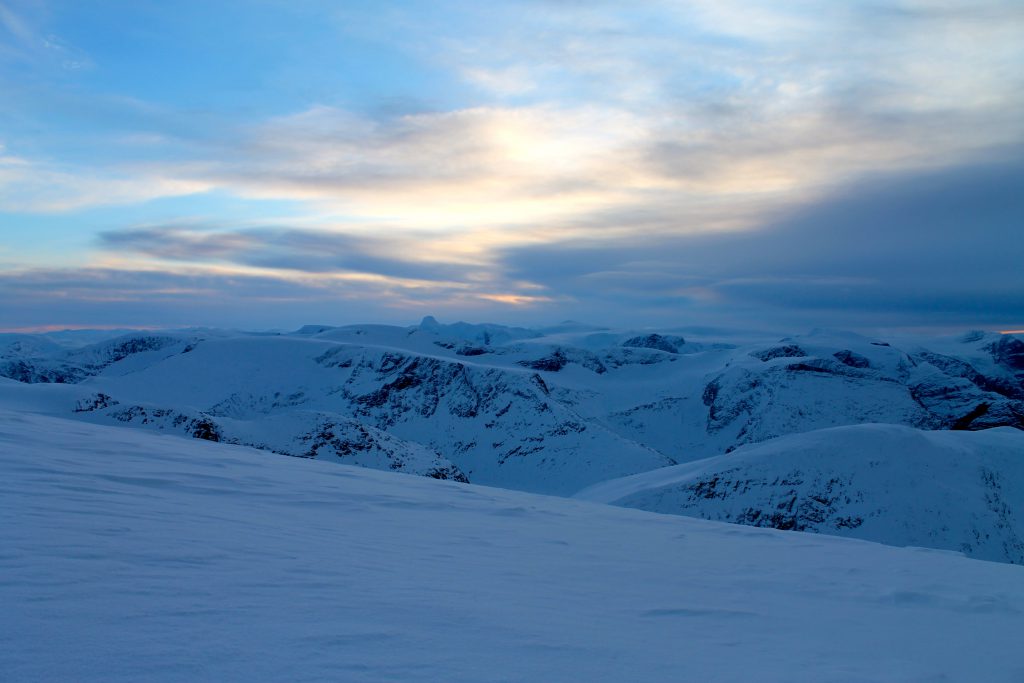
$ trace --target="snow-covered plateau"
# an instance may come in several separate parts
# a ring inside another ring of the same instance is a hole
[[[858,540],[754,528],[282,456],[260,450],[38,414],[45,401],[28,394],[20,410],[0,409],[0,670],[4,681],[735,681],[840,683],[949,681],[1007,683],[1024,680],[1024,567],[964,558],[959,553],[881,545]]]
[[[419,326],[308,326],[293,332],[260,334],[208,329],[111,333],[105,338],[95,331],[0,336],[0,406],[99,424],[118,425],[259,448],[282,454],[539,493],[571,496],[607,482],[639,476],[648,490],[600,500],[646,509],[756,525],[853,536],[886,543],[957,550],[974,557],[1018,563],[1024,561],[1023,511],[1024,341],[1014,335],[978,332],[945,337],[872,337],[826,329],[792,337],[709,329],[613,330],[572,323],[541,329],[459,323],[445,325],[427,317]]]
[[[613,330],[568,323],[544,330],[426,320],[417,326],[308,326],[290,333],[252,333],[207,329],[0,335],[0,670],[3,680],[628,681],[1023,681],[1024,666],[1024,343],[1015,335],[974,332],[946,338],[874,337],[824,330],[791,337],[708,329]]]

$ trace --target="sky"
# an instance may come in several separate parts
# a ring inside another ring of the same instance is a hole
[[[0,0],[0,330],[208,325],[257,329],[363,322],[410,323],[429,313],[441,319],[541,324],[571,319],[606,325],[885,329],[1024,329],[1024,4],[1018,0],[676,1],[530,0],[507,1],[125,0]]]

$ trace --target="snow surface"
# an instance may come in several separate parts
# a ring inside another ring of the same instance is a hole
[[[619,681],[905,682],[910,681],[1018,682],[1024,679],[1024,567],[966,559],[950,552],[893,548],[855,540],[757,529],[285,457],[268,452],[0,409],[0,670],[8,681]]]
[[[730,454],[644,473],[596,485],[578,493],[576,498],[658,512],[783,529],[828,533],[903,546],[910,545],[955,550],[982,559],[1024,564],[1024,431],[1004,427],[975,432],[953,431],[925,431],[894,425],[870,424],[832,428],[788,436],[740,448]]]

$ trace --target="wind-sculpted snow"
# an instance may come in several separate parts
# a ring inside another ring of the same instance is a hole
[[[1024,622],[1024,567],[975,561],[947,552],[892,548],[861,541],[751,528],[284,457],[253,449],[0,410],[0,671],[5,682],[298,681],[492,683],[514,681],[687,681],[791,683],[923,681],[1017,683],[1024,675],[1020,638]]]
[[[982,559],[1024,564],[1024,431],[1006,428],[976,432],[926,432],[894,425],[857,425],[782,437],[766,443],[742,447],[731,454],[600,484],[578,494],[579,498],[646,510],[786,530],[809,531],[860,538],[900,546],[910,545],[954,550]]]
[[[1024,345],[1014,336],[977,332],[955,338],[882,340],[827,330],[783,339],[737,335],[712,336],[699,330],[605,330],[571,323],[543,330],[460,323],[445,325],[429,317],[415,327],[310,325],[290,334],[260,335],[208,330],[136,333],[67,348],[44,336],[14,336],[0,343],[0,373],[25,383],[72,383],[86,393],[53,402],[53,413],[70,414],[81,400],[103,393],[120,406],[72,413],[82,419],[168,430],[201,438],[216,438],[304,457],[322,457],[374,467],[549,493],[568,494],[599,481],[708,457],[779,436],[835,426],[881,422],[931,429],[982,429],[1001,426],[1024,427]]]

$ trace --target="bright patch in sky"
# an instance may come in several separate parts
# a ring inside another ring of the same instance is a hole
[[[229,324],[250,327],[361,320],[411,321],[430,311],[444,316],[544,322],[575,316],[599,322],[795,325],[1019,327],[1024,321],[1024,198],[1024,6],[1013,0],[891,0],[884,2],[655,1],[635,6],[538,0],[518,2],[117,2],[100,5],[36,0],[0,1],[0,326]]]

